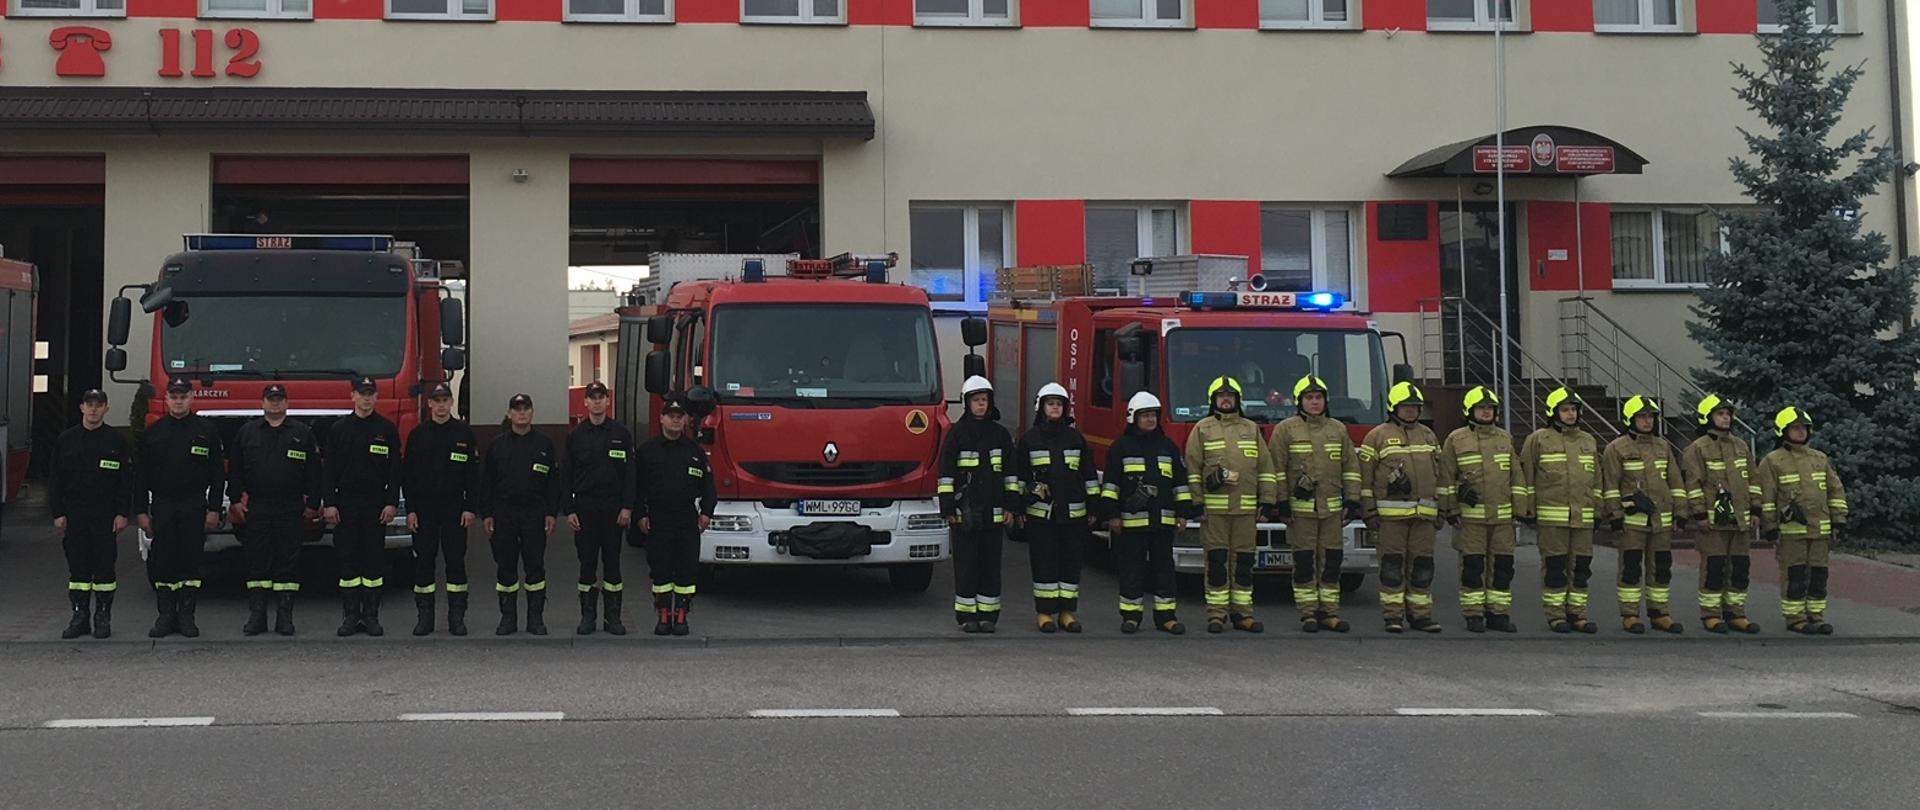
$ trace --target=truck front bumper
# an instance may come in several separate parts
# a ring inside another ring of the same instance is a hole
[[[702,534],[700,557],[702,563],[731,565],[888,565],[939,562],[950,558],[949,535],[935,500],[898,500],[881,507],[863,507],[858,515],[834,516],[804,516],[791,507],[769,507],[757,501],[720,501],[709,530]],[[864,553],[842,558],[817,558],[789,553],[788,532],[817,523],[848,523],[865,527],[871,542]]]
[[[1256,576],[1291,574],[1293,568],[1291,549],[1286,545],[1285,535],[1286,523],[1257,523],[1258,533],[1256,551],[1258,564],[1255,569]],[[1343,545],[1342,572],[1346,574],[1367,574],[1378,571],[1374,532],[1360,522],[1351,522],[1343,528]],[[1176,537],[1173,551],[1176,572],[1184,574],[1202,575],[1205,568],[1204,551],[1201,546],[1201,535],[1198,523],[1189,521]]]

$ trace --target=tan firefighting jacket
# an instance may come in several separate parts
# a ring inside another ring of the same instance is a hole
[[[1682,454],[1681,465],[1689,506],[1689,519],[1705,514],[1709,523],[1714,529],[1747,531],[1751,528],[1750,509],[1758,502],[1762,490],[1752,476],[1752,454],[1747,442],[1720,431],[1710,430],[1690,444]],[[1726,506],[1719,506],[1723,494],[1726,500]]]
[[[1277,497],[1288,500],[1292,515],[1301,517],[1324,518],[1340,515],[1348,502],[1357,502],[1361,491],[1358,455],[1345,424],[1331,417],[1300,414],[1284,420],[1275,428],[1268,444],[1276,475]],[[1313,495],[1309,500],[1298,497],[1302,490],[1311,490]]]
[[[1783,538],[1818,539],[1832,537],[1834,524],[1846,522],[1848,506],[1843,485],[1825,453],[1807,446],[1787,443],[1767,455],[1760,463],[1756,472],[1760,490],[1761,524],[1763,531],[1778,529]],[[1802,521],[1792,522],[1791,517],[1801,517]]]
[[[1403,425],[1393,421],[1373,428],[1359,448],[1362,507],[1367,516],[1388,520],[1430,520],[1439,517],[1438,483],[1440,478],[1439,441],[1431,429],[1420,423]]]
[[[1185,452],[1191,490],[1199,496],[1205,513],[1227,515],[1256,514],[1263,503],[1275,503],[1275,476],[1272,456],[1267,453],[1257,424],[1241,415],[1216,413],[1200,420],[1190,433]],[[1226,471],[1228,482],[1218,490],[1208,490],[1205,482],[1217,469]]]
[[[1526,439],[1519,455],[1518,464],[1522,489],[1515,502],[1516,517],[1536,519],[1540,525],[1581,529],[1593,527],[1599,518],[1603,489],[1597,467],[1599,454],[1597,438],[1577,427],[1562,427],[1556,424],[1536,431]]]
[[[1443,514],[1456,515],[1464,522],[1478,524],[1508,524],[1515,519],[1515,503],[1523,489],[1513,463],[1514,444],[1511,435],[1497,426],[1473,424],[1456,430],[1446,439],[1441,452],[1439,498]],[[1465,500],[1475,500],[1478,504],[1468,505]]]
[[[1609,519],[1622,518],[1626,527],[1655,531],[1672,528],[1676,510],[1689,508],[1687,493],[1671,444],[1657,434],[1628,434],[1615,439],[1602,453],[1603,516]],[[1644,495],[1652,508],[1639,514],[1627,514],[1627,505]]]

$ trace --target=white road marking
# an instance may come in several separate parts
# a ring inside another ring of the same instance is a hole
[[[870,709],[848,708],[846,709],[765,709],[755,710],[750,713],[750,717],[768,719],[819,718],[896,718],[901,716],[897,709]]]
[[[1088,707],[1084,708],[1068,708],[1067,713],[1072,716],[1219,716],[1225,714],[1221,709],[1214,707]]]
[[[1396,713],[1402,716],[1472,717],[1536,717],[1553,716],[1550,712],[1538,709],[1522,708],[1419,708],[1396,708]]]
[[[1696,713],[1702,718],[1717,719],[1743,719],[1766,718],[1802,719],[1858,719],[1858,715],[1852,713],[1835,711],[1831,712],[1758,711],[1704,711]]]
[[[59,719],[46,722],[43,727],[57,729],[86,728],[180,727],[211,726],[216,718],[209,716],[198,717],[105,718],[85,719]]]
[[[457,712],[435,713],[406,713],[399,716],[402,721],[448,722],[473,721],[557,721],[566,719],[563,711],[503,711],[501,712]]]

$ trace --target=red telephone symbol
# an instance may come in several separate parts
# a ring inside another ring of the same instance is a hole
[[[104,77],[106,73],[106,62],[101,54],[111,49],[112,41],[109,32],[96,27],[86,26],[68,26],[54,29],[49,36],[49,45],[60,53],[55,66],[57,76],[65,77]]]

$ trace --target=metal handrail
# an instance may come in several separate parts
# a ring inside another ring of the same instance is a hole
[[[1705,394],[1706,387],[1668,362],[1619,322],[1603,311],[1589,296],[1561,298],[1562,322],[1578,321],[1580,346],[1574,350],[1581,356],[1581,368],[1598,376],[1605,368],[1584,355],[1590,354],[1598,343],[1605,343],[1597,348],[1610,351],[1613,368],[1613,382],[1620,388],[1645,388],[1632,383],[1643,383],[1651,376],[1654,397],[1666,398],[1668,374],[1675,380],[1675,393]],[[1746,434],[1750,445],[1756,445],[1760,434],[1752,425],[1735,415],[1733,424],[1737,432]],[[1588,325],[1588,314],[1598,316],[1611,330],[1611,335],[1602,335]],[[1622,358],[1622,349],[1629,346],[1639,349],[1638,357],[1630,353]],[[1692,420],[1676,415],[1667,418],[1691,425]],[[1565,309],[1570,305],[1578,309],[1569,317]],[[1562,348],[1565,355],[1567,335],[1563,332]]]
[[[1458,296],[1437,297],[1420,301],[1422,315],[1427,314],[1429,305],[1433,305],[1436,316],[1445,317],[1450,306],[1458,315],[1457,330],[1461,338],[1460,357],[1461,384],[1471,378],[1497,381],[1505,375],[1511,387],[1524,387],[1528,390],[1527,403],[1542,401],[1543,380],[1555,387],[1564,387],[1574,391],[1574,386],[1529,352],[1509,334],[1504,334],[1495,321],[1470,301]],[[1519,358],[1519,373],[1511,368],[1502,371],[1498,360],[1483,357],[1474,365],[1475,358],[1465,351],[1464,336],[1469,323],[1476,327],[1475,335],[1484,327],[1491,341],[1503,342],[1510,356]],[[1582,424],[1598,436],[1612,436],[1621,433],[1620,429],[1605,421],[1597,418],[1590,408],[1582,408]],[[1545,419],[1531,406],[1512,411],[1508,402],[1510,412],[1520,418],[1532,430],[1541,426]],[[1443,323],[1438,331],[1443,338],[1446,332]],[[1442,378],[1446,376],[1446,369],[1442,367]]]

